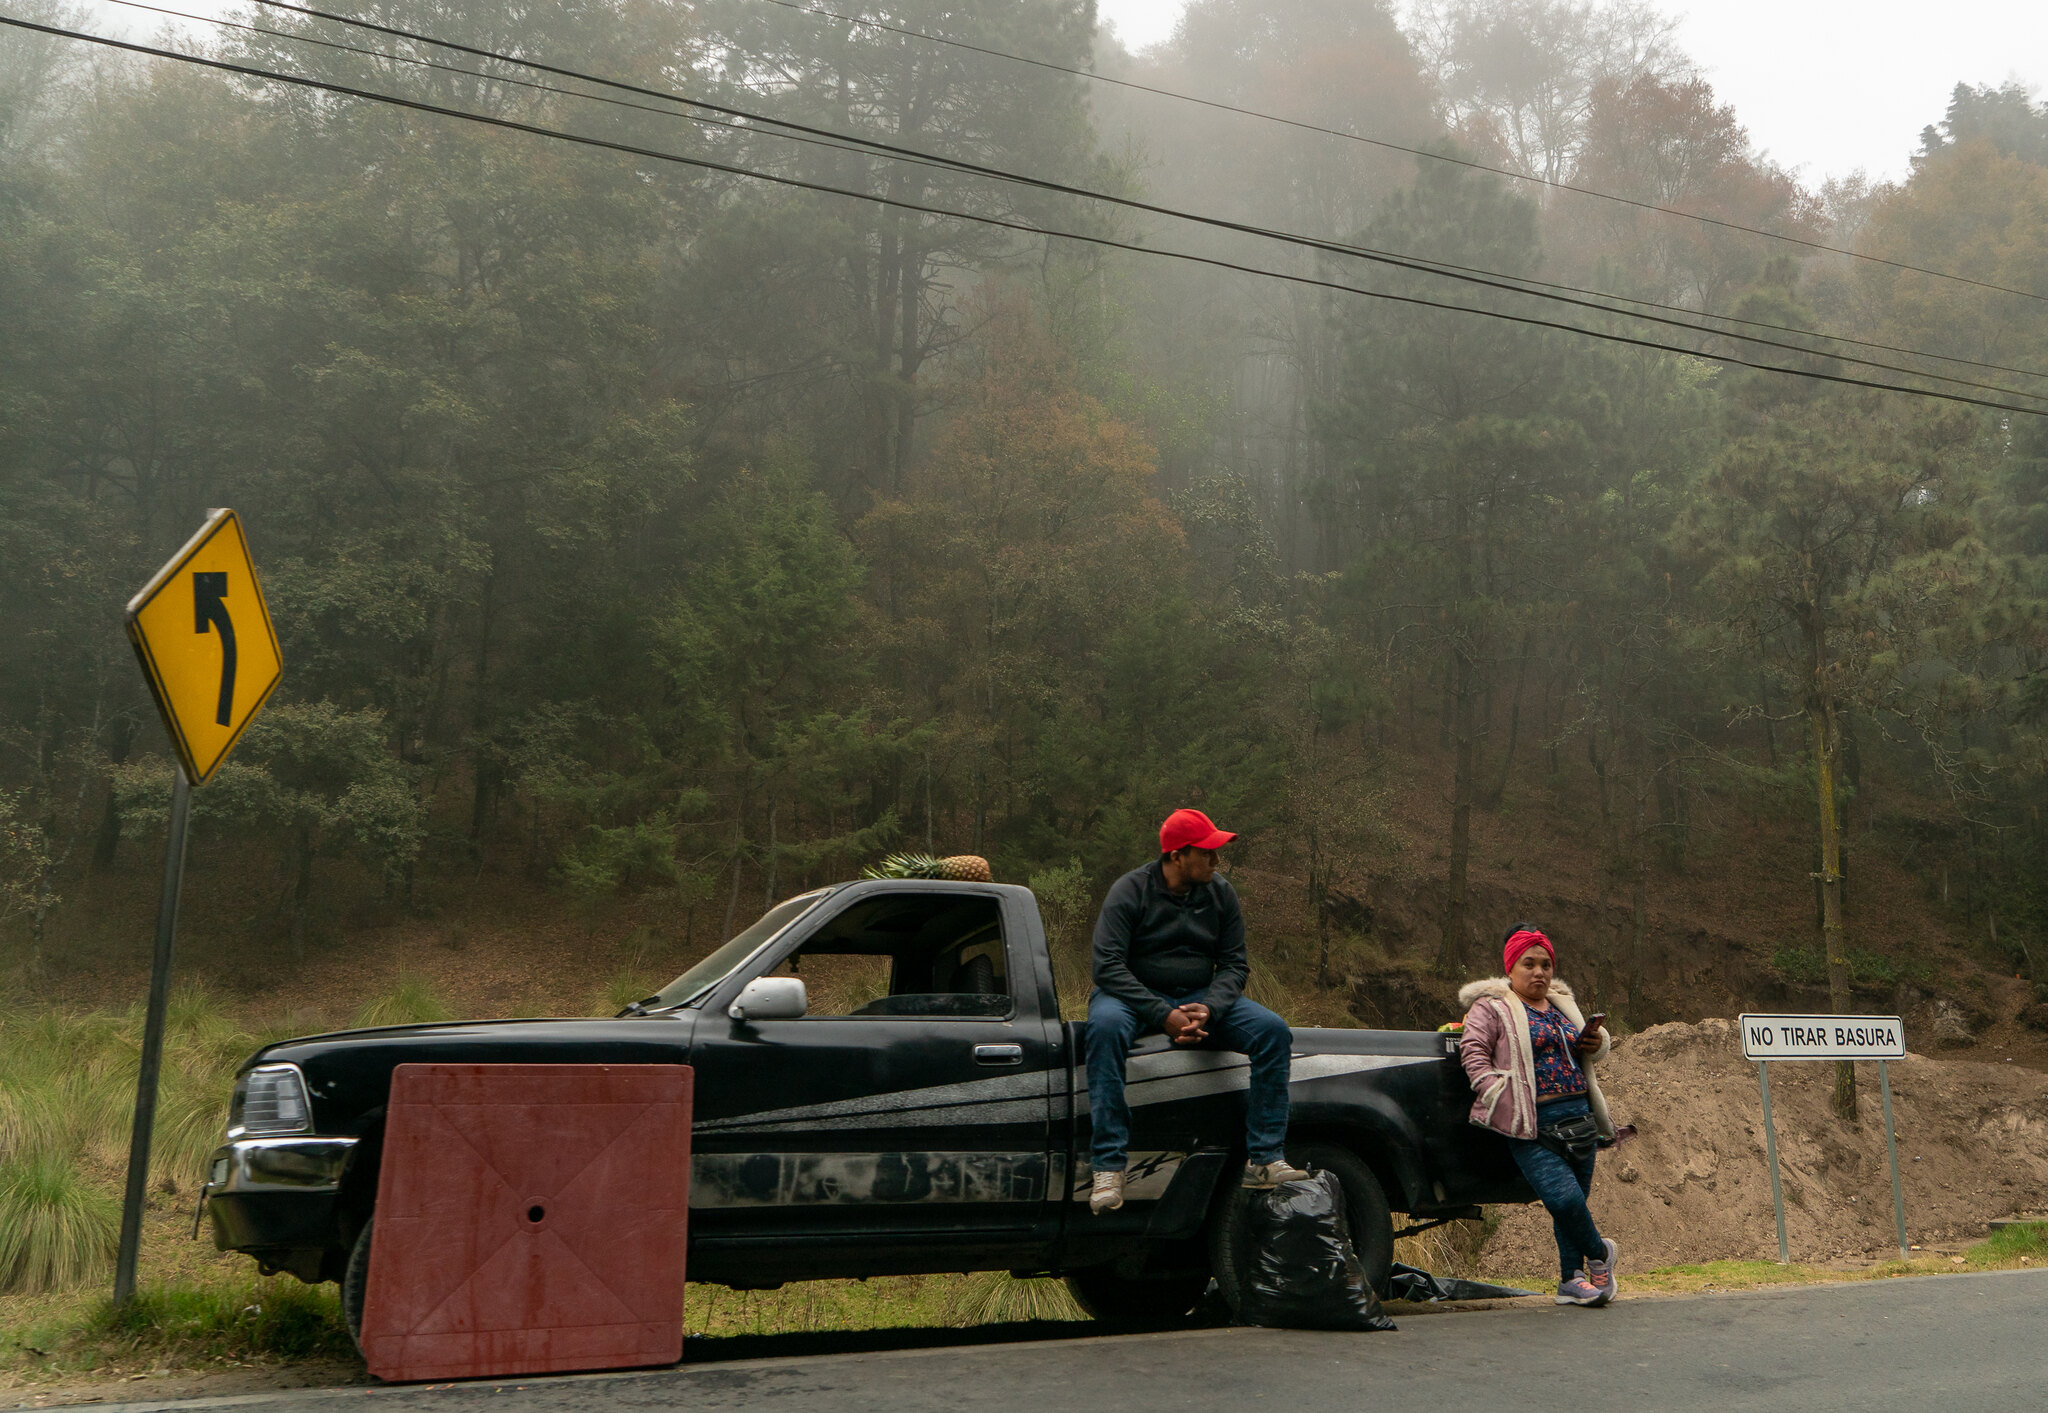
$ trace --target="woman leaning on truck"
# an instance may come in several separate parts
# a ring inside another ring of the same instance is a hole
[[[1609,1038],[1598,1014],[1587,1024],[1566,984],[1555,976],[1555,945],[1534,923],[1515,923],[1504,938],[1505,977],[1470,983],[1460,990],[1459,1001],[1468,1006],[1460,1046],[1461,1060],[1476,1096],[1469,1119],[1506,1136],[1515,1162],[1552,1217],[1561,1266],[1556,1303],[1603,1307],[1617,1295],[1616,1244],[1600,1235],[1588,1205],[1598,1146],[1614,1142],[1614,1129],[1592,1070],[1609,1052]]]

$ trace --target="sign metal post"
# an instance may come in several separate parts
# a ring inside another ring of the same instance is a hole
[[[125,1305],[134,1295],[191,802],[192,789],[207,782],[269,698],[282,676],[281,652],[240,523],[232,510],[216,509],[196,533],[126,606],[127,632],[178,759],[173,782],[149,999],[139,1069],[114,1287],[114,1304]]]
[[[1898,1017],[1815,1015],[1741,1015],[1738,1020],[1743,1056],[1757,1062],[1780,1261],[1789,1265],[1789,1247],[1768,1080],[1768,1062],[1775,1060],[1876,1060],[1879,1069],[1897,1236],[1902,1260],[1908,1257],[1908,1249],[1886,1061],[1905,1057],[1902,1020]]]
[[[1878,1067],[1883,1106],[1898,1246],[1901,1261],[1910,1260],[1905,1223],[1900,1172],[1896,1147],[1891,1098],[1886,1060],[1878,1060]]]
[[[133,1296],[148,1175],[177,918],[180,900],[191,792],[182,766],[176,768],[165,851],[163,882],[129,1156],[114,1289],[115,1305],[125,1305]]]
[[[1785,1214],[1779,1166],[1777,1158],[1766,1061],[1758,1060],[1764,1122],[1766,1130],[1767,1157],[1776,1222],[1776,1228],[1780,1264],[1790,1264]]]

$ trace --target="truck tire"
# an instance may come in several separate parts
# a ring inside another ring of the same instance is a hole
[[[363,1314],[372,1237],[373,1221],[366,1218],[351,1250],[341,1284],[341,1306],[348,1331],[359,1352],[363,1354],[362,1339]]]
[[[1337,1175],[1345,1193],[1348,1223],[1354,1249],[1374,1290],[1384,1298],[1389,1286],[1393,1239],[1391,1212],[1382,1188],[1369,1166],[1349,1148],[1326,1142],[1289,1143],[1287,1156],[1294,1165],[1312,1171],[1328,1171]],[[1224,1192],[1210,1231],[1212,1264],[1221,1293],[1233,1314],[1241,1310],[1244,1281],[1251,1257],[1245,1211],[1247,1193],[1240,1187]]]
[[[1162,1329],[1184,1323],[1206,1291],[1210,1278],[1207,1272],[1180,1273],[1156,1278],[1130,1278],[1119,1275],[1113,1266],[1099,1266],[1069,1273],[1064,1279],[1077,1302],[1095,1320],[1114,1329]]]

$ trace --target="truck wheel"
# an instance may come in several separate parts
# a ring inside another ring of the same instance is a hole
[[[373,1220],[366,1219],[351,1250],[341,1285],[341,1303],[346,1327],[360,1354],[364,1352],[362,1346],[363,1315],[372,1237]]]
[[[1117,1329],[1159,1329],[1182,1323],[1201,1299],[1211,1279],[1206,1272],[1183,1273],[1155,1278],[1129,1278],[1118,1275],[1113,1266],[1099,1266],[1072,1272],[1064,1279],[1079,1304],[1096,1321]]]
[[[1328,1171],[1337,1175],[1345,1193],[1350,1235],[1356,1253],[1374,1290],[1383,1297],[1387,1293],[1392,1261],[1393,1234],[1390,1209],[1381,1186],[1369,1166],[1350,1149],[1334,1143],[1308,1142],[1288,1145],[1288,1159],[1297,1166],[1312,1171]],[[1225,1194],[1210,1231],[1212,1264],[1219,1287],[1233,1314],[1241,1309],[1244,1282],[1251,1258],[1245,1191],[1236,1187]]]

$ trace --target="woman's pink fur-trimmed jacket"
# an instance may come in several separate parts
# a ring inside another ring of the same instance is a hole
[[[1468,1006],[1460,1047],[1460,1060],[1477,1095],[1469,1116],[1472,1123],[1517,1139],[1534,1139],[1537,1132],[1535,1076],[1527,1010],[1503,977],[1467,983],[1458,994],[1459,1003]],[[1589,1106],[1601,1136],[1613,1140],[1615,1130],[1593,1070],[1611,1051],[1611,1035],[1604,1035],[1598,1052],[1579,1058],[1587,1078]],[[1583,1028],[1583,1017],[1567,984],[1553,979],[1547,997],[1575,1026]]]

